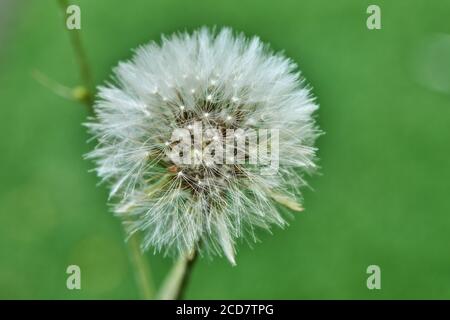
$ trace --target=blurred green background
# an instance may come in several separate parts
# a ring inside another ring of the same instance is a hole
[[[313,88],[321,107],[318,113],[319,125],[327,133],[318,140],[321,171],[308,180],[313,190],[304,190],[306,212],[297,215],[286,230],[274,229],[274,234],[260,233],[261,242],[250,247],[244,243],[238,247],[237,267],[231,267],[225,259],[202,259],[195,268],[186,298],[261,299],[359,299],[450,298],[450,142],[450,4],[449,0],[421,1],[330,1],[320,0],[264,1],[260,0],[194,1],[181,0],[135,1],[72,1],[81,7],[82,35],[97,85],[108,79],[111,69],[119,60],[129,58],[136,46],[178,30],[190,30],[203,25],[230,26],[249,35],[256,35],[294,59]],[[0,298],[39,299],[133,299],[139,296],[120,223],[108,210],[106,187],[96,185],[98,180],[90,170],[94,166],[81,158],[90,148],[86,131],[81,125],[88,114],[83,106],[59,97],[33,79],[32,72],[37,70],[66,85],[74,86],[79,83],[78,69],[63,22],[63,14],[55,1],[26,1],[0,0]],[[148,252],[145,257],[150,263],[156,284],[160,284],[172,261]],[[66,267],[71,264],[80,265],[82,273],[82,290],[66,290]],[[370,31],[366,26],[368,4],[379,4],[382,14],[382,29]],[[368,290],[366,268],[373,263],[381,267],[382,290]]]

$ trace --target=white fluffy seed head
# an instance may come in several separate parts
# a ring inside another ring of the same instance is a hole
[[[317,107],[308,89],[304,87],[295,63],[280,54],[275,54],[256,37],[249,39],[226,28],[217,33],[204,27],[190,34],[180,33],[163,39],[160,45],[153,42],[139,48],[130,61],[120,62],[114,71],[116,84],[100,87],[95,109],[96,119],[87,125],[98,141],[98,146],[87,156],[96,160],[96,169],[99,176],[111,184],[110,198],[115,205],[115,211],[123,220],[130,234],[141,231],[144,235],[142,246],[167,253],[184,254],[196,249],[209,253],[224,253],[231,263],[235,264],[235,241],[248,235],[256,241],[255,228],[269,229],[271,225],[284,226],[285,220],[277,209],[276,202],[298,209],[291,201],[300,199],[299,188],[305,184],[301,173],[314,170],[315,149],[313,145],[319,133],[312,116]],[[195,122],[203,123],[205,128],[218,128],[222,130],[232,128],[279,129],[279,169],[275,175],[262,175],[258,165],[203,162],[199,164],[180,165],[171,161],[164,152],[175,142],[170,140],[174,130],[181,127],[193,128]]]

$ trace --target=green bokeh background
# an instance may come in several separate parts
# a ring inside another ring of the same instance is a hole
[[[273,235],[261,232],[261,242],[250,247],[244,243],[238,246],[237,267],[231,267],[225,259],[201,259],[194,271],[186,298],[261,299],[359,299],[450,298],[450,165],[450,90],[435,91],[422,75],[428,72],[444,81],[450,77],[450,51],[448,45],[435,55],[421,54],[421,44],[437,33],[450,34],[450,4],[449,0],[421,1],[334,1],[318,0],[266,1],[260,0],[194,1],[180,0],[136,1],[86,0],[73,2],[81,6],[82,35],[97,85],[108,79],[111,69],[119,60],[129,58],[132,48],[178,30],[190,30],[203,25],[230,26],[249,35],[257,34],[276,50],[282,50],[297,62],[319,100],[318,122],[326,134],[318,140],[321,171],[308,180],[312,188],[304,193],[306,211],[295,216],[286,230],[274,229]],[[59,8],[54,0],[19,1],[1,0],[0,8],[0,298],[39,299],[134,299],[139,297],[120,222],[107,210],[107,190],[89,170],[94,166],[81,158],[90,148],[87,134],[81,124],[88,114],[83,106],[57,96],[32,79],[32,70],[38,70],[66,85],[74,86],[79,83],[78,70]],[[148,252],[145,257],[150,263],[156,285],[161,282],[173,261]],[[369,31],[366,26],[366,8],[374,2],[382,9],[382,30]],[[66,290],[66,266],[78,264],[82,271],[82,291]],[[380,265],[382,274],[382,290],[368,290],[366,286],[366,267],[373,264]]]

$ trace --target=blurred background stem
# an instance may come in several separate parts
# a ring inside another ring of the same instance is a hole
[[[84,49],[81,39],[80,31],[76,29],[68,31],[71,43],[79,68],[82,85],[77,87],[73,90],[73,97],[87,106],[90,113],[94,115],[93,109],[94,97],[93,93],[94,89],[91,70],[88,61],[86,52]],[[138,235],[133,235],[127,242],[131,261],[133,265],[136,280],[142,299],[152,299],[154,295],[154,291],[152,281],[150,267],[148,262],[142,254],[139,245]],[[66,18],[66,11],[69,4],[67,0],[58,0],[64,18]],[[64,26],[66,29],[65,20],[64,20]]]
[[[152,279],[151,279],[149,263],[143,256],[140,249],[138,235],[134,233],[128,241],[128,246],[131,260],[133,264],[135,271],[135,276],[138,287],[142,298],[146,300],[154,299],[154,289]]]
[[[93,86],[92,73],[89,65],[86,52],[84,49],[81,39],[80,30],[74,29],[68,32],[72,46],[79,68],[81,81],[85,89],[85,95],[80,96],[79,99],[82,102],[87,106],[90,112],[93,112],[93,101],[94,103]],[[69,4],[67,0],[58,0],[61,9],[64,17],[66,17],[66,11]],[[64,26],[67,30],[65,23],[65,19],[64,18]]]

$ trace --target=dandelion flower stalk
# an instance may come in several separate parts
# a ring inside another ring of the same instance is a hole
[[[158,294],[157,298],[161,300],[178,300],[183,299],[186,288],[194,265],[197,259],[198,255],[195,250],[186,256],[182,256],[178,258],[178,260],[174,266],[165,280]]]

